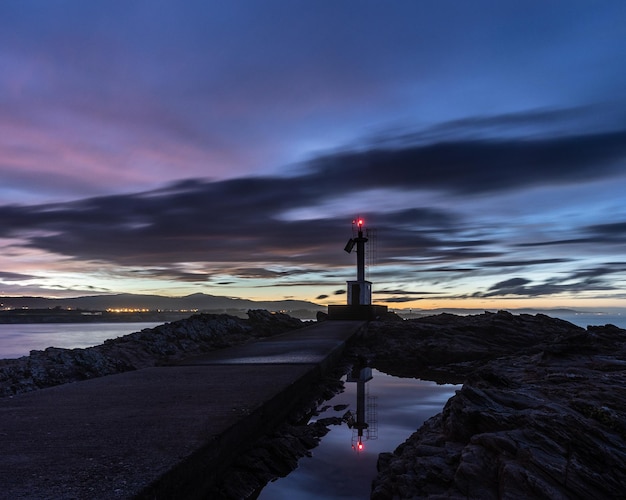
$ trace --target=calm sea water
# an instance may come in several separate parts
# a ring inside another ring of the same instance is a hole
[[[626,329],[626,315],[597,313],[578,313],[574,314],[563,314],[555,316],[570,322],[581,327],[585,328],[590,325],[601,326],[601,325],[612,324],[620,328]]]
[[[102,344],[105,340],[115,338],[139,331],[145,328],[152,328],[162,323],[148,322],[134,322],[130,323],[77,323],[65,324],[61,323],[37,324],[0,324],[0,359],[13,358],[29,355],[31,350],[42,350],[48,347],[73,348],[83,348]]]
[[[286,476],[268,484],[262,491],[258,498],[262,500],[310,500],[323,498],[344,499],[357,499],[370,498],[371,482],[376,474],[376,464],[379,453],[392,451],[422,425],[424,421],[440,412],[447,401],[460,386],[456,385],[438,385],[434,382],[394,377],[372,369],[372,378],[364,384],[366,405],[364,415],[369,428],[363,430],[362,449],[358,447],[358,430],[345,424],[331,427],[330,431],[312,451],[312,456],[300,459],[297,469]],[[345,391],[324,404],[332,406],[317,418],[334,416],[341,417],[349,410],[354,416],[357,412],[357,382],[345,382]],[[335,405],[341,406],[334,410]]]

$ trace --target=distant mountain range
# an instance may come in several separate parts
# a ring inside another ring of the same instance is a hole
[[[86,296],[70,298],[50,298],[26,296],[18,297],[0,297],[0,308],[7,308],[52,309],[56,308],[67,309],[81,309],[91,311],[103,311],[109,309],[142,309],[168,311],[181,311],[185,310],[214,311],[264,309],[271,311],[291,311],[298,310],[325,311],[327,308],[307,301],[295,300],[267,301],[257,301],[198,293],[180,297],[172,297],[156,295],[122,294]]]
[[[251,309],[264,309],[270,311],[285,311],[289,313],[295,311],[326,311],[326,306],[300,300],[256,301],[245,299],[197,293],[191,295],[175,297],[156,295],[124,294],[84,296],[71,298],[51,298],[27,296],[15,297],[0,297],[0,309],[14,308],[43,309],[78,309],[88,311],[104,311],[108,309],[146,309],[152,311],[209,311],[213,312],[244,311]],[[507,309],[516,314],[524,313],[533,314],[542,313],[557,317],[579,314],[626,314],[626,309],[610,307],[599,310],[577,306],[576,308],[555,308],[551,309],[533,308],[513,308]],[[494,312],[498,309],[440,308],[432,309],[406,308],[395,310],[404,317],[415,317],[445,313],[461,315],[479,314],[487,310]]]

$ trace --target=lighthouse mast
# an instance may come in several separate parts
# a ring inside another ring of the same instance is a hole
[[[357,260],[357,281],[361,282],[365,282],[365,244],[369,239],[363,236],[363,227],[364,221],[360,217],[356,222],[358,230],[358,236],[354,240],[356,244]]]
[[[365,280],[365,244],[368,240],[363,233],[364,220],[361,217],[352,222],[357,225],[357,237],[349,240],[344,249],[346,252],[351,253],[355,246],[357,255],[357,277],[356,281],[347,281],[347,305],[352,306],[371,305],[371,282]]]

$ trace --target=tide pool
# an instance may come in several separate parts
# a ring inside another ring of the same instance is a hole
[[[376,464],[379,453],[392,451],[422,425],[424,421],[440,412],[448,400],[461,385],[439,385],[434,382],[415,379],[394,377],[372,369],[370,379],[360,384],[358,376],[344,376],[345,391],[320,406],[329,407],[316,418],[343,417],[348,411],[352,416],[351,427],[346,423],[331,427],[330,431],[311,452],[313,456],[301,458],[296,469],[287,476],[266,485],[257,498],[263,500],[310,500],[322,498],[355,499],[369,498],[372,481],[376,474]],[[358,405],[360,391],[364,405],[362,409],[363,423],[368,426],[357,425],[359,410]],[[359,427],[363,428],[359,440]]]

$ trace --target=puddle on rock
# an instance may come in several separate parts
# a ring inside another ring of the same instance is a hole
[[[312,451],[312,456],[301,458],[296,469],[288,475],[266,485],[257,498],[263,500],[334,498],[339,499],[359,499],[370,498],[371,484],[376,475],[376,464],[379,453],[392,451],[421,426],[424,421],[440,412],[447,401],[462,386],[448,384],[440,385],[430,381],[394,377],[370,368],[359,368],[344,376],[345,390],[320,406],[325,410],[311,421],[332,417],[340,417],[342,424],[330,426],[330,431]]]

